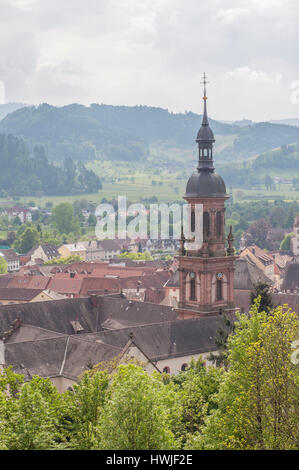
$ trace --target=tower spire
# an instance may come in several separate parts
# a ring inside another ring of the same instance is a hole
[[[207,103],[206,84],[208,83],[206,74],[204,71],[203,81],[200,83],[204,85],[204,94],[203,98],[204,104],[204,108],[202,124],[204,126],[209,126],[207,111]]]
[[[204,73],[203,79],[202,83],[204,87],[203,86],[204,97],[203,95],[204,106],[203,117],[201,127],[198,132],[196,140],[198,144],[199,151],[198,158],[198,171],[207,171],[214,172],[213,161],[213,144],[215,141],[213,133],[209,125],[208,117],[207,112],[207,99],[206,86],[208,82],[207,79],[206,73]]]

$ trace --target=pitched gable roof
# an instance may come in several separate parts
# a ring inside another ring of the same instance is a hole
[[[257,282],[262,282],[272,286],[273,282],[264,274],[262,270],[257,267],[251,260],[251,259],[247,257],[239,258],[235,261],[234,284],[234,289],[251,290]]]
[[[0,301],[2,300],[15,301],[30,301],[40,293],[42,292],[42,289],[17,288],[13,288],[7,287],[5,288],[0,288]]]

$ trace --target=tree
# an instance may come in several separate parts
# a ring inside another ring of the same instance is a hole
[[[208,359],[212,362],[218,367],[223,367],[228,368],[228,361],[227,357],[228,353],[228,341],[229,335],[234,332],[234,324],[232,320],[226,316],[223,317],[223,327],[219,328],[217,335],[215,338],[215,343],[217,347],[217,354],[211,353]]]
[[[46,265],[65,265],[80,262],[84,261],[83,260],[79,255],[72,255],[68,257],[54,258],[52,258],[52,259],[44,263]]]
[[[255,304],[256,300],[258,297],[260,298],[258,306],[259,311],[267,311],[271,310],[274,306],[270,292],[270,287],[268,284],[261,282],[254,284],[254,289],[250,294],[250,302],[252,306]]]
[[[293,231],[292,233],[286,234],[280,245],[280,251],[289,251],[291,248],[291,239],[294,235]]]
[[[298,320],[295,313],[280,306],[268,312],[259,311],[259,298],[248,315],[244,314],[238,315],[238,320],[235,325],[235,334],[230,336],[228,341],[229,349],[229,368],[220,387],[216,400],[218,406],[207,419],[201,434],[198,433],[190,438],[185,448],[202,449],[299,449],[297,409],[298,405],[298,394],[297,390],[298,368],[291,360],[292,348],[292,343],[298,336]]]
[[[212,367],[207,368],[204,363],[201,357],[196,360],[192,359],[190,364],[187,370],[183,371],[176,375],[171,376],[171,381],[177,386],[174,390],[176,393],[175,406],[173,406],[171,415],[172,429],[176,438],[180,444],[181,449],[187,440],[195,433],[200,431],[206,418],[216,406],[215,395],[219,391],[219,387],[222,380],[223,370]]]
[[[35,450],[50,449],[55,447],[55,442],[57,418],[56,410],[60,399],[58,392],[49,379],[43,379],[35,375],[29,382],[23,383],[23,377],[12,373],[4,371],[0,377],[0,383],[2,382],[0,389],[0,400],[1,414],[5,430],[0,436],[1,440],[9,450]],[[6,383],[8,386],[9,394],[3,387]],[[0,433],[1,431],[1,419],[0,421]]]
[[[64,401],[65,406],[64,411],[64,441],[68,448],[82,450],[86,450],[100,447],[101,437],[96,430],[105,404],[109,378],[107,372],[103,371],[98,371],[93,374],[85,372],[81,378],[80,382],[73,386],[73,390],[65,392]]]
[[[95,215],[94,214],[90,214],[87,221],[89,226],[96,226],[97,222],[97,219]]]
[[[269,230],[271,229],[271,225],[264,219],[261,218],[256,221],[249,226],[247,233],[249,235],[252,242],[257,245],[261,248],[263,248],[266,246],[266,242]]]
[[[79,233],[80,226],[78,218],[74,216],[74,210],[72,205],[66,202],[60,204],[53,209],[52,214],[52,219],[53,223],[57,228],[60,234],[69,234],[70,232]]]
[[[7,263],[3,255],[0,254],[0,274],[6,274],[7,272]]]
[[[40,237],[39,233],[35,227],[31,225],[24,225],[20,227],[20,232],[18,229],[15,245],[16,250],[20,253],[26,253],[30,250],[35,246],[39,245],[40,241]]]
[[[161,376],[155,373],[149,374],[140,367],[130,364],[125,366],[121,365],[113,376],[98,432],[103,439],[102,444],[104,449],[111,449],[119,450],[124,449],[137,450],[170,449],[175,447],[174,437],[170,429],[169,412],[169,405],[172,400],[167,388],[163,384]]]

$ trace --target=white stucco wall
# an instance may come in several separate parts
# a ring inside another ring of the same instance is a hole
[[[208,358],[211,353],[211,352],[207,352],[207,353],[198,354],[173,358],[162,360],[157,362],[157,366],[160,371],[163,372],[164,367],[169,367],[170,371],[170,374],[175,374],[181,371],[181,368],[183,364],[189,364],[192,358],[196,360],[200,357],[205,361],[207,366],[209,366],[214,365],[206,358]],[[217,352],[218,351],[213,351],[212,353],[216,354]]]

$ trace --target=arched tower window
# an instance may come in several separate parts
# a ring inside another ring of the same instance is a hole
[[[195,279],[191,279],[190,282],[190,300],[191,300],[195,301],[196,299],[196,283]]]
[[[194,233],[195,231],[195,213],[193,210],[191,213],[191,232]]]
[[[216,235],[218,239],[222,234],[222,215],[220,211],[218,211],[216,215]]]
[[[203,215],[203,232],[204,236],[209,236],[210,234],[210,217],[208,212],[204,212]]]
[[[222,279],[217,279],[216,288],[216,300],[223,300],[223,284]]]

